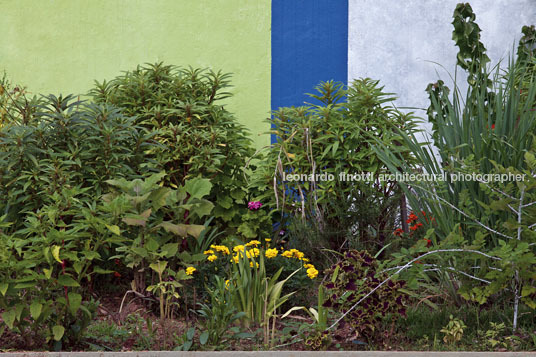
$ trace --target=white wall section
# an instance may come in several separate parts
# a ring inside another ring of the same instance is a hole
[[[349,0],[349,35],[348,76],[349,84],[355,78],[368,77],[380,80],[386,91],[396,93],[399,97],[397,106],[426,108],[428,104],[427,95],[425,89],[428,83],[437,81],[438,75],[453,89],[447,72],[439,66],[426,61],[437,62],[444,66],[450,73],[454,74],[457,50],[452,39],[452,15],[458,1],[452,0]],[[476,17],[476,21],[482,30],[481,39],[487,49],[493,65],[502,58],[507,60],[509,54],[520,38],[522,26],[536,23],[536,0],[474,0],[470,2]],[[416,114],[425,118],[425,112],[418,110]],[[461,78],[458,83],[465,83],[465,78]]]

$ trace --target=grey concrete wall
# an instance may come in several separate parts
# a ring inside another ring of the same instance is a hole
[[[454,0],[349,0],[349,83],[353,78],[368,77],[381,80],[387,91],[397,93],[399,97],[398,106],[403,106],[424,108],[428,106],[427,96],[424,91],[428,83],[435,82],[439,77],[452,86],[445,68],[454,75],[457,49],[452,38],[452,14],[458,1]],[[476,15],[476,21],[482,29],[482,41],[488,50],[488,55],[494,65],[502,58],[507,59],[513,48],[517,47],[522,25],[536,24],[536,0],[471,0],[470,3]],[[439,62],[445,69],[437,65],[426,61]],[[424,111],[417,111],[418,115],[425,117]],[[465,83],[463,78],[458,82]]]

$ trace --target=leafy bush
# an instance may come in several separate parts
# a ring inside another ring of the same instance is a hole
[[[122,177],[139,177],[142,171],[140,166],[143,161],[143,151],[148,148],[147,138],[138,131],[132,119],[125,116],[115,107],[107,104],[98,105],[82,103],[70,95],[64,98],[51,95],[43,98],[39,106],[30,110],[36,112],[25,121],[12,120],[5,123],[0,129],[0,159],[4,164],[0,169],[0,195],[4,198],[0,204],[0,211],[7,215],[8,221],[13,222],[12,230],[20,228],[22,220],[18,218],[22,213],[35,212],[41,207],[51,202],[51,197],[66,188],[81,189],[87,202],[93,202],[106,188],[105,180]]]
[[[145,180],[137,179],[130,181],[124,179],[112,180],[106,182],[116,189],[103,197],[104,203],[103,211],[107,212],[107,228],[117,235],[116,248],[117,255],[110,258],[121,258],[126,266],[134,270],[134,290],[144,294],[146,287],[145,280],[149,266],[163,260],[172,259],[174,267],[178,262],[176,258],[183,242],[188,236],[199,237],[206,227],[200,224],[193,224],[212,212],[213,204],[203,198],[210,192],[211,185],[208,179],[196,178],[188,181],[176,190],[162,186],[158,183],[166,177],[166,173],[153,174]],[[189,212],[187,224],[185,222],[185,212]],[[197,259],[205,258],[202,254]]]
[[[220,349],[231,339],[237,339],[253,336],[244,332],[240,332],[239,326],[234,326],[246,315],[245,312],[238,312],[235,306],[230,305],[233,298],[228,286],[224,279],[216,276],[213,289],[207,288],[210,298],[210,304],[199,304],[198,315],[203,319],[200,321],[201,329],[208,333],[208,345],[212,346],[216,349]]]
[[[413,209],[428,212],[435,218],[434,225],[421,219],[427,231],[425,238],[430,239],[432,247],[419,246],[414,249],[400,251],[411,262],[416,254],[426,254],[427,275],[433,274],[454,301],[461,305],[460,293],[466,299],[484,303],[492,296],[507,296],[514,306],[513,329],[517,327],[517,313],[521,300],[534,309],[535,292],[533,271],[536,260],[533,204],[536,199],[534,181],[536,163],[534,133],[536,129],[536,77],[529,59],[511,60],[506,73],[502,74],[498,65],[496,74],[491,76],[485,65],[488,60],[477,32],[457,44],[460,48],[459,65],[469,70],[469,87],[464,99],[457,87],[450,99],[448,89],[441,84],[437,84],[438,91],[431,92],[429,119],[434,125],[433,139],[436,150],[429,143],[424,145],[411,136],[401,133],[402,141],[409,147],[419,164],[412,166],[391,154],[389,146],[379,145],[377,152],[392,172],[413,172],[417,170],[430,174],[445,175],[445,180],[415,182],[402,185]],[[462,20],[459,16],[470,22],[469,27],[474,27],[474,15],[466,4],[459,4],[455,12],[455,24]],[[454,179],[452,175],[475,175],[476,179]],[[424,273],[422,266],[413,266],[419,275]],[[398,256],[394,264],[402,264]],[[467,54],[467,47],[475,49]],[[518,183],[511,181],[517,176]],[[524,174],[525,180],[518,180]],[[455,27],[455,35],[460,31]]]
[[[325,284],[327,300],[324,306],[346,314],[343,321],[350,326],[354,338],[363,338],[373,342],[382,322],[382,318],[389,314],[394,322],[401,316],[405,316],[406,312],[405,304],[407,299],[405,294],[400,290],[405,286],[405,282],[401,280],[397,281],[390,280],[384,283],[388,277],[387,273],[378,271],[378,261],[365,251],[350,250],[344,253],[344,258],[328,270]]]
[[[56,194],[52,197],[56,202],[27,215],[24,223],[25,227],[12,234],[6,234],[0,231],[0,308],[4,310],[2,316],[3,324],[23,336],[28,347],[47,343],[58,349],[79,342],[96,311],[97,304],[84,293],[95,273],[109,273],[92,264],[102,258],[98,252],[107,243],[110,236],[99,232],[92,209],[81,205],[78,201],[80,194],[66,189],[63,196]],[[3,223],[4,228],[10,224]]]
[[[228,234],[237,235],[243,216],[247,214],[246,201],[248,193],[244,169],[247,160],[253,153],[245,128],[236,122],[235,118],[220,104],[221,100],[229,97],[231,93],[223,91],[229,87],[229,75],[200,69],[184,69],[158,63],[153,65],[141,66],[116,78],[109,82],[98,83],[91,93],[97,103],[110,103],[121,107],[124,114],[135,117],[134,123],[144,128],[145,132],[150,133],[158,144],[144,154],[155,160],[157,170],[166,171],[165,186],[175,188],[184,184],[187,179],[199,176],[210,179],[213,185],[213,189],[207,198],[215,203],[214,214],[218,226]],[[251,238],[257,234],[248,232],[247,236]]]
[[[290,244],[303,249],[314,244],[306,253],[319,260],[318,251],[322,248],[340,250],[353,246],[377,251],[387,244],[401,200],[400,190],[395,182],[380,182],[378,176],[386,167],[372,149],[378,139],[401,157],[408,158],[405,146],[401,146],[396,127],[407,133],[414,131],[415,123],[411,114],[403,114],[387,103],[395,99],[381,88],[378,82],[370,79],[355,80],[347,90],[340,84],[330,82],[322,83],[316,87],[318,93],[309,95],[317,103],[295,108],[282,108],[274,113],[272,134],[277,135],[277,141],[266,155],[253,178],[253,183],[259,187],[270,188],[259,194],[258,198],[267,203],[271,209],[278,212],[284,229],[293,228],[286,225],[286,221],[301,220],[305,232],[302,236],[294,229],[289,229]],[[359,182],[345,176],[370,172],[370,182]],[[308,175],[307,179],[289,179],[289,175]],[[310,236],[316,236],[319,241],[312,243],[306,241]],[[332,179],[327,179],[328,175],[332,175]]]
[[[62,97],[48,96],[37,100],[28,100],[22,95],[17,98],[10,96],[4,110],[10,111],[0,128],[0,159],[4,164],[0,169],[0,193],[4,199],[0,202],[1,222],[4,226],[1,232],[2,270],[0,281],[2,297],[0,303],[5,312],[3,322],[10,329],[14,329],[27,338],[26,342],[29,346],[43,339],[58,348],[79,341],[95,311],[96,305],[86,293],[87,287],[91,290],[94,274],[113,272],[102,269],[99,262],[107,257],[107,251],[115,236],[106,227],[98,201],[106,186],[105,181],[114,177],[137,177],[147,142],[130,119],[121,114],[117,108],[106,104],[100,105],[83,103],[72,96]]]

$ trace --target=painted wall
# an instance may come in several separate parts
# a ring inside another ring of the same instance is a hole
[[[306,102],[315,102],[305,93],[315,93],[314,87],[322,81],[327,81],[331,80],[343,82],[347,81],[348,47],[348,0],[272,0],[272,35],[271,104],[273,110],[290,106],[302,106]],[[276,141],[275,133],[272,137],[272,142]]]
[[[270,116],[270,44],[271,0],[94,0],[0,0],[0,21],[4,33],[0,37],[0,71],[5,70],[12,81],[27,86],[30,91],[36,93],[84,93],[91,88],[94,80],[110,79],[126,70],[133,69],[137,64],[160,61],[183,66],[206,67],[233,73],[234,97],[229,100],[228,109],[235,113],[240,122],[247,125],[258,147],[269,144],[269,135],[260,135],[268,130],[268,125],[262,121]]]
[[[429,105],[425,91],[427,84],[436,81],[439,75],[447,84],[451,83],[447,72],[439,66],[428,61],[438,62],[454,75],[457,49],[452,38],[452,14],[459,0],[407,0],[403,1],[383,0],[349,0],[349,81],[355,78],[368,77],[381,80],[386,91],[398,94],[400,98],[396,105],[425,108]],[[507,58],[513,47],[517,45],[523,25],[532,24],[536,21],[536,0],[469,0],[481,30],[482,41],[488,50],[488,55],[494,65],[502,58]],[[424,117],[424,110],[415,113]],[[464,83],[466,78],[462,78],[459,82]]]

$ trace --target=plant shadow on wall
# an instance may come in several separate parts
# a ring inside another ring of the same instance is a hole
[[[328,251],[341,251],[350,248],[366,249],[374,253],[386,248],[400,214],[405,215],[405,205],[399,185],[395,181],[381,182],[378,175],[386,170],[386,166],[372,149],[378,139],[405,161],[411,161],[411,157],[399,134],[398,129],[409,135],[416,130],[417,120],[410,114],[402,113],[388,103],[394,100],[391,94],[384,92],[378,81],[361,79],[354,81],[347,90],[342,84],[327,82],[318,85],[316,94],[310,94],[311,100],[317,103],[301,107],[283,108],[275,112],[271,121],[277,141],[263,159],[266,164],[258,168],[253,177],[253,185],[273,187],[273,190],[266,191],[261,197],[278,215],[283,231],[288,231],[289,245],[302,249],[315,260],[328,262],[337,257]],[[356,179],[354,174],[369,173],[368,180]],[[333,180],[326,180],[329,174]]]

